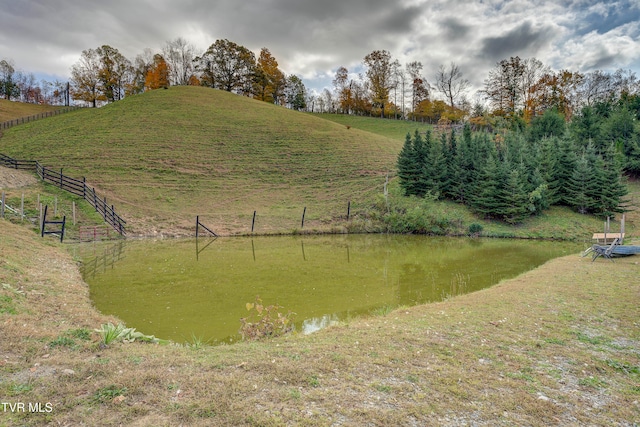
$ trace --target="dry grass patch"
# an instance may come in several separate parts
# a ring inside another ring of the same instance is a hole
[[[0,272],[1,296],[10,298],[16,313],[0,312],[0,395],[9,402],[51,402],[51,413],[3,412],[0,416],[1,425],[214,425],[451,425],[627,425],[640,418],[640,332],[636,315],[640,292],[638,259],[633,257],[612,262],[600,260],[593,263],[576,255],[553,260],[538,269],[480,292],[449,299],[445,302],[397,310],[362,319],[356,319],[309,336],[289,335],[272,340],[214,347],[116,343],[103,348],[93,328],[112,320],[93,311],[87,290],[71,258],[51,239],[40,239],[22,227],[0,221]]]

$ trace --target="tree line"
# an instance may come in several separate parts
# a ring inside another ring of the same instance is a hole
[[[39,104],[62,105],[69,105],[68,99],[69,89],[68,82],[56,81],[51,82],[46,80],[38,81],[33,73],[25,73],[16,69],[12,60],[2,59],[0,62],[0,98],[8,100],[16,100],[27,103]]]
[[[626,102],[636,115],[640,118],[640,82],[632,71],[620,69],[614,72],[596,71],[586,72],[563,70],[555,71],[535,58],[510,57],[497,62],[485,78],[483,88],[476,92],[473,103],[468,92],[470,85],[459,66],[453,62],[428,71],[419,60],[403,64],[387,50],[374,50],[364,57],[355,74],[343,66],[337,67],[331,88],[326,88],[320,94],[310,93],[297,75],[287,75],[280,69],[277,61],[267,48],[262,48],[257,56],[246,47],[226,39],[216,40],[205,52],[197,52],[195,47],[181,37],[165,44],[159,52],[146,49],[132,60],[125,57],[115,48],[106,45],[82,51],[79,59],[71,68],[71,85],[69,89],[61,82],[42,82],[39,86],[33,76],[15,71],[15,66],[8,60],[0,60],[0,96],[34,103],[63,103],[70,97],[93,106],[118,100],[128,95],[173,85],[200,85],[229,91],[298,110],[362,115],[422,121],[434,124],[469,122],[474,129],[497,129],[502,127],[523,126],[550,109],[557,110],[568,123],[586,106],[594,108],[599,104],[635,99],[635,103]]]
[[[403,65],[386,50],[376,50],[366,56],[358,68],[365,71],[355,74],[342,66],[337,69],[333,82],[333,88],[328,88],[309,102],[316,106],[315,111],[335,113],[364,115],[422,121],[434,124],[470,122],[474,128],[485,128],[492,129],[506,126],[528,124],[535,117],[540,116],[550,109],[555,109],[568,121],[585,106],[593,106],[599,103],[614,103],[623,98],[638,97],[640,93],[640,82],[633,71],[620,69],[614,72],[607,72],[599,70],[585,73],[579,71],[563,70],[555,71],[535,58],[522,59],[517,56],[497,62],[484,81],[483,88],[477,91],[472,103],[468,91],[470,85],[459,66],[454,63],[439,66],[437,70],[425,70],[421,61],[413,61]]]
[[[562,117],[556,110],[545,113],[545,119],[535,120],[531,128],[492,135],[486,132],[472,132],[469,122],[465,125],[460,135],[454,129],[449,133],[442,132],[437,136],[430,131],[407,136],[397,161],[397,168],[400,184],[406,195],[447,199],[464,204],[482,217],[497,219],[514,224],[519,223],[529,216],[536,215],[553,205],[568,206],[583,214],[589,213],[604,217],[623,211],[626,188],[621,175],[626,166],[628,171],[632,164],[616,142],[605,138],[599,142],[579,137],[586,128],[584,124],[575,125],[572,129],[565,129]],[[551,131],[546,127],[549,122],[562,123]],[[636,158],[640,158],[637,142],[631,145],[636,152]]]
[[[20,84],[21,79],[11,61],[3,60],[0,64],[0,95],[6,99],[15,99],[37,103],[59,103],[65,93],[75,100],[95,107],[104,103],[114,102],[130,95],[175,85],[199,85],[227,91],[299,110],[306,108],[307,91],[301,79],[295,75],[286,75],[279,67],[277,61],[267,48],[262,48],[258,57],[246,47],[225,39],[216,40],[205,52],[197,53],[195,48],[183,38],[178,38],[165,44],[160,53],[147,48],[133,60],[128,59],[115,48],[108,45],[83,50],[80,58],[71,68],[70,88],[59,96],[46,98],[30,97],[25,85]]]

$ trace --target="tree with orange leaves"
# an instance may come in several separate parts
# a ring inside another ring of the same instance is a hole
[[[152,90],[162,88],[168,89],[169,85],[169,69],[167,64],[162,55],[156,54],[154,57],[154,63],[152,67],[147,71],[145,78],[145,90]]]

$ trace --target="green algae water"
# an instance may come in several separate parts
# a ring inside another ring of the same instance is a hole
[[[91,298],[99,312],[116,316],[129,326],[141,332],[177,342],[190,342],[195,337],[209,343],[233,342],[239,339],[240,319],[247,316],[246,304],[260,297],[265,305],[276,304],[283,307],[282,312],[294,311],[297,331],[309,333],[336,322],[363,315],[382,313],[392,308],[438,301],[460,294],[480,290],[534,268],[552,258],[578,252],[581,248],[574,243],[489,239],[441,238],[418,236],[375,235],[340,235],[336,236],[303,236],[140,241],[80,245],[75,254],[83,259],[83,277],[89,285]]]

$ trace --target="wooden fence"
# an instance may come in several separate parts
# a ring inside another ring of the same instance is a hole
[[[0,122],[0,130],[5,129],[21,124],[27,123],[41,119],[65,113],[81,108],[73,106],[75,107],[66,107],[62,108],[52,111],[45,112],[33,115],[2,122]]]
[[[62,169],[56,170],[48,168],[36,161],[26,160],[17,160],[0,153],[0,165],[11,168],[35,171],[41,179],[82,198],[88,202],[103,218],[105,222],[115,229],[120,235],[124,236],[126,231],[125,226],[126,222],[116,213],[113,205],[108,205],[106,197],[99,198],[94,188],[87,186],[85,177],[81,180],[69,177],[62,173]]]

